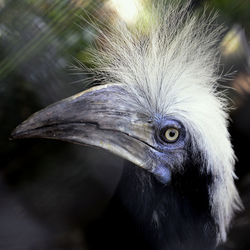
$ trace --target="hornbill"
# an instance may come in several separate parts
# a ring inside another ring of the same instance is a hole
[[[99,47],[91,52],[96,73],[93,78],[98,79],[103,83],[52,105],[34,114],[15,129],[11,136],[15,139],[37,137],[56,139],[104,148],[122,157],[131,163],[125,168],[113,200],[116,205],[115,209],[124,211],[115,220],[112,233],[108,231],[108,219],[99,234],[109,238],[113,243],[116,239],[131,240],[131,245],[122,243],[108,249],[179,249],[215,249],[218,244],[226,240],[227,231],[234,213],[242,207],[240,198],[234,183],[234,168],[235,158],[227,128],[228,124],[228,106],[224,93],[218,90],[218,53],[215,47],[221,33],[221,27],[215,27],[214,17],[205,18],[205,14],[198,17],[190,12],[187,5],[167,4],[163,1],[159,1],[150,7],[150,17],[131,28],[120,21],[113,27],[100,32]],[[132,245],[135,238],[141,243],[136,247]],[[97,235],[92,246],[99,244]],[[131,229],[123,232],[126,224]],[[119,236],[119,232],[123,233],[123,238]]]

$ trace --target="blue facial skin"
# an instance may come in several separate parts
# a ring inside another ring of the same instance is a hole
[[[169,183],[171,180],[171,174],[172,176],[171,172],[168,167],[160,165],[159,164],[153,173],[154,174],[156,179],[160,182],[165,185]]]
[[[155,118],[155,140],[157,144],[157,151],[154,152],[154,156],[158,163],[157,167],[152,171],[152,172],[159,182],[165,185],[171,181],[172,173],[171,169],[174,169],[174,166],[179,166],[182,162],[186,155],[185,145],[187,141],[185,128],[181,123],[176,120],[166,117],[159,117],[161,116]],[[168,128],[175,128],[179,131],[179,135],[178,139],[174,142],[167,142],[167,140],[164,140],[165,132]]]

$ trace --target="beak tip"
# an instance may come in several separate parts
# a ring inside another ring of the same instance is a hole
[[[11,133],[9,137],[9,140],[13,140],[17,139],[26,138],[28,134],[28,132],[27,134],[28,130],[26,126],[25,127],[23,123],[19,125],[11,132]]]
[[[21,133],[19,131],[18,127],[12,131],[9,137],[9,140],[12,140],[10,141],[20,138]]]
[[[15,139],[15,136],[12,132],[11,134],[8,139],[10,140],[8,141],[11,141]]]

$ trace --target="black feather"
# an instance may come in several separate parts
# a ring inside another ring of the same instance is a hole
[[[208,187],[211,183],[211,176],[200,172],[197,164],[189,159],[184,167],[185,172],[173,175],[172,182],[170,185],[164,185],[148,172],[128,162],[124,169],[122,177],[116,192],[111,202],[109,207],[103,217],[89,228],[87,236],[91,249],[117,249],[122,250],[128,249],[161,250],[198,250],[202,249],[207,250],[215,249],[216,243],[216,227],[210,212]]]

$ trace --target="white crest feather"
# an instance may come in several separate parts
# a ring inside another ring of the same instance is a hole
[[[218,227],[218,241],[226,241],[226,233],[233,215],[235,211],[240,209],[242,205],[234,183],[234,170],[235,156],[230,141],[230,137],[227,129],[228,123],[227,104],[221,93],[217,91],[218,72],[218,53],[215,47],[221,33],[221,28],[214,25],[215,18],[211,16],[205,19],[205,13],[199,17],[190,14],[187,9],[188,4],[182,8],[180,4],[170,3],[166,5],[163,0],[146,10],[151,14],[138,23],[133,29],[120,21],[114,28],[101,31],[101,37],[104,38],[103,49],[92,51],[94,64],[96,65],[101,78],[105,82],[123,83],[134,98],[135,103],[141,111],[152,117],[155,113],[173,117],[182,122],[191,135],[193,148],[202,154],[201,170],[212,174],[213,181],[209,191],[211,211]]]

